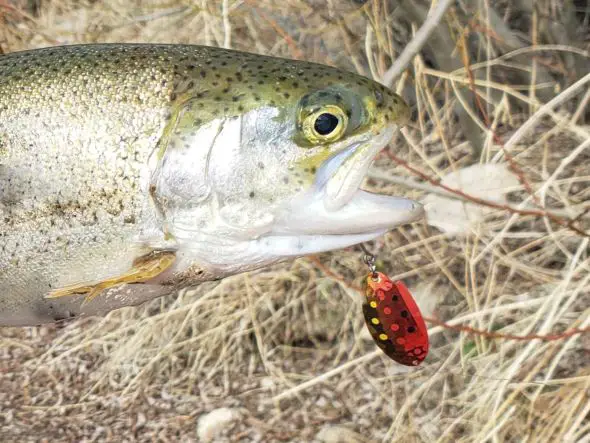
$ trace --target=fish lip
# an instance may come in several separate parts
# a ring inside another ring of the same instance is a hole
[[[314,185],[319,190],[325,190],[326,186],[328,183],[346,160],[351,157],[361,144],[368,141],[368,138],[357,142],[348,147],[333,154],[321,165],[318,171]]]

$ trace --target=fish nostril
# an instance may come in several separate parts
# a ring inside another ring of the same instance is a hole
[[[378,106],[383,104],[384,96],[383,98],[383,93],[379,90],[375,90],[374,94],[376,99],[376,103]]]

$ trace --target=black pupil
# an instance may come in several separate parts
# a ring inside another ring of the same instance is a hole
[[[339,121],[337,117],[332,114],[326,113],[321,113],[317,118],[314,123],[314,127],[317,133],[321,135],[328,135],[334,131],[337,127]]]

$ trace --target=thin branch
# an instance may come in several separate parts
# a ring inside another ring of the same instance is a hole
[[[425,320],[433,324],[443,327],[444,329],[448,329],[486,337],[487,338],[493,338],[517,341],[529,341],[537,339],[543,341],[555,341],[567,338],[580,334],[585,334],[590,332],[590,328],[571,328],[561,333],[542,335],[535,334],[517,335],[480,330],[464,325],[451,325],[437,319],[429,317],[425,317]]]
[[[471,69],[471,65],[467,48],[466,37],[465,33],[461,35],[460,42],[461,42],[460,47],[464,67],[465,67],[469,82],[469,86],[473,94],[477,108],[482,116],[486,127],[490,132],[494,141],[502,146],[502,142],[495,132],[492,128],[492,124],[475,86],[475,78]],[[532,187],[526,178],[523,170],[507,151],[503,150],[511,171],[517,176],[519,181],[532,198],[537,203],[535,195]],[[478,160],[482,150],[478,152],[474,149],[473,153],[476,160]]]
[[[453,0],[439,0],[437,5],[429,10],[429,15],[414,37],[406,46],[400,56],[386,72],[382,78],[382,83],[390,88],[393,82],[406,68],[413,58],[422,48],[431,34],[438,25],[446,11],[451,4]]]
[[[590,333],[590,328],[572,328],[560,333],[541,335],[536,334],[518,335],[499,333],[476,329],[466,325],[451,325],[436,318],[424,317],[425,321],[436,325],[446,329],[459,331],[491,338],[519,341],[531,341],[536,339],[544,341],[554,341],[564,339],[575,335]],[[315,257],[310,257],[310,260],[327,276],[338,282],[347,288],[359,292],[364,298],[364,291],[360,287],[348,282],[345,278],[333,271],[322,263]]]
[[[460,190],[449,187],[408,164],[406,161],[388,152],[389,157],[395,162],[408,170],[414,174],[429,182],[435,186],[438,186],[449,192],[456,194],[474,203],[493,208],[505,210],[515,214],[542,217],[546,217],[558,224],[571,230],[584,237],[590,237],[589,233],[573,225],[578,220],[575,218],[573,219],[560,217],[555,214],[544,209],[519,209],[514,207],[484,199],[468,194]]]
[[[554,98],[545,104],[534,113],[510,138],[504,145],[504,150],[510,149],[519,142],[522,137],[533,127],[537,124],[540,119],[546,114],[550,113],[554,108],[560,105],[578,93],[578,91],[581,87],[590,82],[590,73],[589,73],[566,89]],[[498,160],[498,158],[494,158],[494,162]]]
[[[547,212],[551,212],[554,216],[567,218],[571,215],[564,210],[554,209],[544,211],[540,210],[536,207],[526,206],[522,209],[506,204],[501,204],[492,200],[479,199],[472,195],[456,189],[451,188],[445,189],[438,180],[432,179],[428,179],[428,183],[423,183],[408,177],[401,177],[388,174],[378,170],[373,169],[368,172],[367,177],[377,180],[383,181],[413,189],[420,190],[447,198],[470,203],[478,204],[496,209],[502,209],[512,213],[517,213],[523,215],[528,215],[543,216]],[[570,220],[579,223],[582,219],[587,219],[590,212],[590,204],[587,207],[583,207],[578,214]],[[474,202],[474,198],[479,200]],[[433,182],[437,184],[428,184]]]
[[[245,0],[245,4],[246,3],[265,21],[274,29],[276,33],[282,37],[290,49],[292,54],[293,58],[298,59],[305,59],[303,52],[299,48],[293,38],[274,20],[270,17],[261,9],[257,7],[257,3],[253,0]]]
[[[227,49],[231,49],[231,32],[232,34],[231,24],[229,20],[229,0],[223,0],[222,7],[223,26],[224,30],[224,40],[223,47]]]

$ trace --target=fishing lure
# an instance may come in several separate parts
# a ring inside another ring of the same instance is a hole
[[[366,280],[365,302],[363,304],[363,312],[366,324],[375,342],[384,352],[388,357],[401,364],[409,366],[417,366],[426,358],[429,347],[429,342],[427,330],[424,320],[417,305],[408,289],[402,281],[391,281],[385,274],[376,271],[374,256],[365,250],[364,262],[371,268]]]

